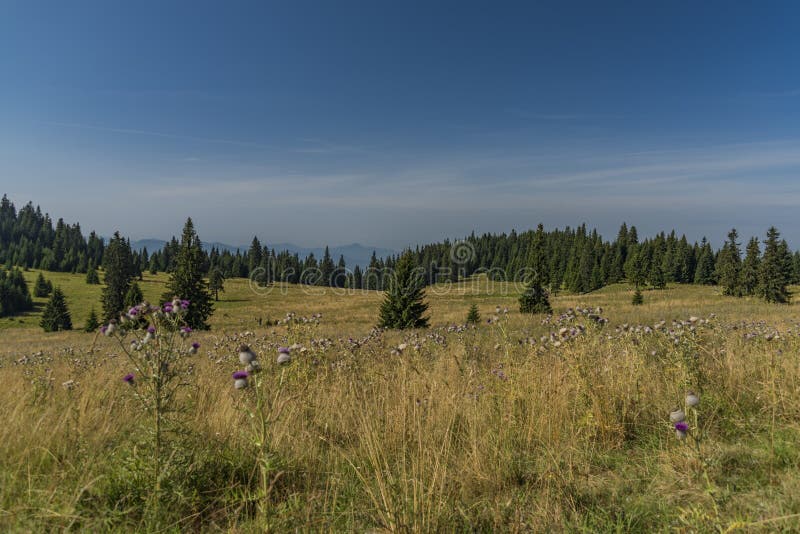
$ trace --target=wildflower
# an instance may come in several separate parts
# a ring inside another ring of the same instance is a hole
[[[191,346],[189,350],[188,349],[189,354],[196,354],[200,346],[201,345],[197,342],[193,342]]]
[[[190,305],[190,301],[188,300],[183,299],[182,301],[181,299],[180,305],[181,309],[185,310],[188,309],[189,305]]]
[[[163,312],[167,314],[169,314],[173,312],[173,307],[171,303],[165,303],[163,306]]]
[[[682,440],[686,437],[689,427],[687,423],[683,421],[675,423],[674,428],[675,428],[676,436],[677,438]]]
[[[246,388],[248,384],[247,381],[247,377],[250,375],[245,371],[235,371],[232,376],[234,380],[234,387],[237,389],[241,389]]]
[[[104,331],[103,330],[104,335],[109,336],[113,334],[115,332],[116,328],[116,321],[112,319],[112,320],[107,326]]]
[[[290,349],[286,347],[281,347],[278,349],[278,353],[277,363],[281,365],[288,364],[291,360]]]
[[[132,373],[128,373],[123,377],[123,381],[130,385],[134,384],[135,375]]]
[[[138,315],[139,311],[136,307],[133,307],[129,309],[128,313],[128,317],[133,318],[134,318]]]
[[[191,334],[192,330],[191,327],[186,326],[182,326],[180,330],[181,337],[187,337]]]
[[[693,391],[689,391],[686,396],[685,401],[686,405],[689,407],[694,407],[699,404],[700,400],[697,394]]]
[[[670,421],[673,423],[677,423],[681,422],[685,420],[685,414],[683,410],[678,407],[674,407],[670,414]]]
[[[256,359],[256,355],[247,345],[243,344],[239,348],[239,359],[241,364],[246,365],[250,363]]]

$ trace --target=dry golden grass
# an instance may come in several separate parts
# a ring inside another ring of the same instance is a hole
[[[587,325],[587,332],[557,346],[539,340],[563,325],[517,313],[514,288],[499,284],[488,295],[476,287],[459,293],[429,289],[433,327],[427,331],[370,334],[382,295],[370,291],[347,295],[317,294],[297,286],[259,296],[243,280],[230,280],[212,321],[213,330],[193,336],[203,347],[190,361],[194,368],[178,444],[193,454],[175,478],[173,507],[152,524],[134,496],[148,491],[148,480],[138,474],[148,459],[141,443],[146,438],[132,393],[119,379],[131,369],[112,339],[95,337],[81,332],[46,334],[23,325],[0,330],[0,529],[13,531],[74,529],[92,531],[165,529],[219,531],[301,530],[434,532],[439,531],[795,531],[800,529],[800,371],[797,308],[721,297],[712,287],[677,287],[645,294],[645,306],[631,307],[629,289],[620,285],[582,296],[564,295],[551,299],[556,315],[574,306],[602,306],[610,324],[598,328],[580,316],[562,326]],[[247,414],[255,392],[233,390],[230,373],[239,368],[235,347],[244,340],[258,352],[265,368],[259,376],[263,393],[283,406],[269,427],[270,493],[260,493],[253,421]],[[701,391],[699,425],[690,432],[702,438],[697,446],[676,440],[667,415],[689,387]],[[652,325],[662,319],[709,318],[709,323],[673,327],[684,334],[622,332],[618,325]],[[447,326],[463,322],[471,302],[476,302],[484,319],[492,318],[496,306],[510,308],[496,322],[457,332]],[[293,311],[299,315],[323,314],[320,325],[258,326],[258,318],[276,320]],[[294,343],[304,345],[287,368],[275,365],[276,346]],[[90,300],[66,290],[74,315],[80,317]],[[160,294],[163,277],[155,277],[143,286],[149,299]],[[389,354],[401,342],[408,346],[400,355]]]

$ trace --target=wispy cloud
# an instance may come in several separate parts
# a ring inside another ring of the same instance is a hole
[[[241,140],[195,136],[147,130],[124,128],[110,127],[79,123],[73,123],[49,121],[41,124],[51,126],[89,130],[130,135],[137,135],[181,140],[194,141],[204,143],[221,144],[252,147],[263,148],[276,149],[277,147],[256,142]]]
[[[368,151],[365,147],[347,144],[337,143],[315,138],[304,138],[300,140],[304,145],[291,150],[294,152],[300,153],[330,155],[338,154],[361,153]]]

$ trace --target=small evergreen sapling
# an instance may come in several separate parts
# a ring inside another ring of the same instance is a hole
[[[473,303],[470,307],[468,313],[466,320],[467,324],[478,324],[480,321],[480,316],[479,311],[477,305]]]
[[[49,296],[53,289],[52,283],[45,279],[42,273],[40,272],[35,282],[33,292],[35,297],[39,298],[43,298]]]
[[[90,333],[95,332],[100,325],[99,320],[95,311],[94,308],[92,308],[88,317],[84,328],[85,332]]]
[[[86,283],[90,285],[99,285],[100,281],[98,273],[94,266],[90,266],[87,271],[86,278]]]
[[[632,298],[632,304],[635,305],[642,305],[644,300],[641,292],[639,288],[637,287]]]
[[[45,332],[54,332],[62,330],[72,330],[72,323],[70,313],[67,306],[65,298],[60,288],[55,288],[44,310],[40,325]]]

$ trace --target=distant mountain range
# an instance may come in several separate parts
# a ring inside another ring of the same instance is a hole
[[[367,266],[374,251],[380,259],[398,253],[395,250],[377,247],[364,246],[358,243],[352,244],[330,247],[330,252],[334,262],[338,261],[340,255],[344,256],[345,262],[348,268],[352,268],[358,265],[363,268]],[[292,253],[296,253],[302,258],[306,257],[309,253],[313,253],[317,259],[321,259],[324,253],[324,247],[311,248],[298,246],[291,243],[280,243],[278,244],[265,244],[271,249],[275,249],[278,253],[285,250]],[[162,249],[166,241],[159,239],[143,239],[131,242],[131,247],[135,250],[139,251],[145,248],[150,252]],[[225,250],[235,253],[237,249],[244,253],[248,250],[250,246],[235,246],[217,242],[205,243],[203,245],[206,250],[213,248]]]

